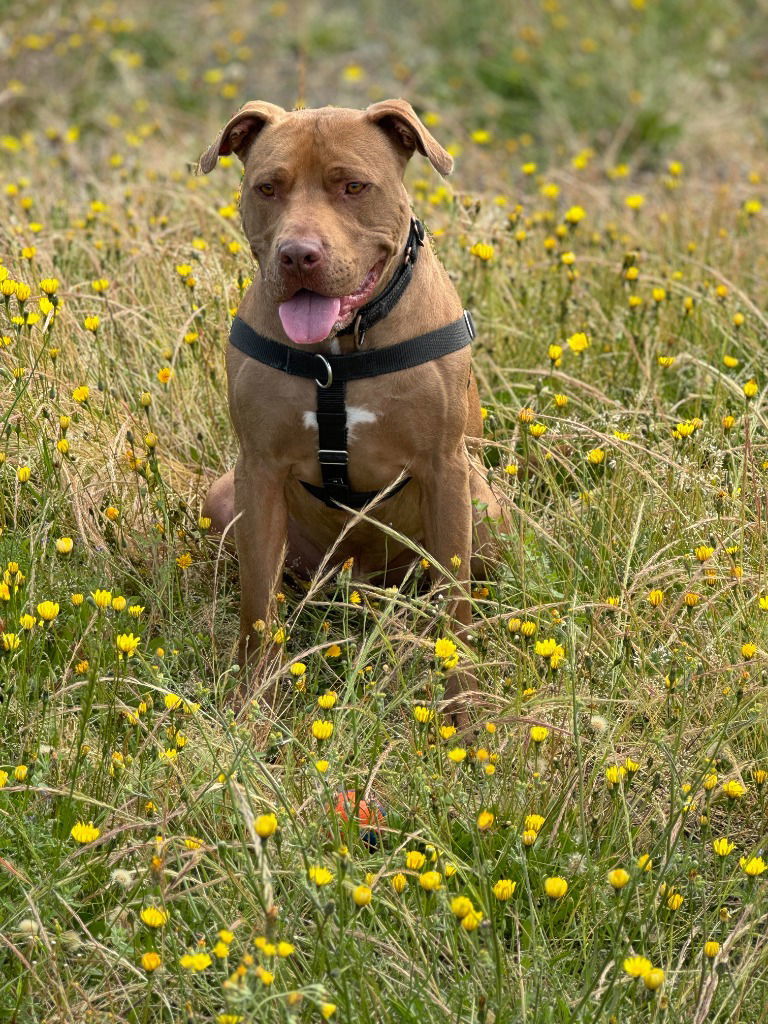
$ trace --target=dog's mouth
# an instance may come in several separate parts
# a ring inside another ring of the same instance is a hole
[[[355,292],[341,296],[328,296],[306,289],[300,289],[289,299],[279,305],[278,311],[283,328],[290,339],[297,344],[312,344],[325,340],[333,330],[345,326],[350,321],[355,310],[364,304],[375,290],[384,265],[383,259],[369,271],[359,288]]]

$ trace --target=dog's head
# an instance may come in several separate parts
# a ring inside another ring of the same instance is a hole
[[[410,222],[409,202],[401,179],[409,157],[418,150],[443,176],[451,171],[452,159],[429,132],[406,101],[395,99],[376,103],[362,111],[334,107],[288,111],[267,102],[248,102],[224,127],[211,147],[200,157],[199,170],[206,174],[214,168],[219,156],[235,153],[245,165],[240,204],[244,230],[261,270],[265,290],[278,307],[285,333],[296,343],[320,342],[351,322],[356,310],[381,290],[398,265]]]

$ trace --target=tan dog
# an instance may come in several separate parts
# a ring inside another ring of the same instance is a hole
[[[245,165],[240,205],[243,227],[261,272],[244,296],[237,316],[261,336],[303,353],[316,353],[318,383],[256,360],[230,344],[227,355],[230,413],[241,447],[236,469],[217,480],[207,498],[205,512],[220,531],[233,521],[241,575],[240,663],[263,642],[253,624],[269,621],[285,560],[291,568],[311,574],[334,545],[338,562],[352,558],[359,574],[383,574],[390,583],[414,558],[413,551],[371,523],[359,522],[336,544],[352,513],[326,504],[305,487],[324,485],[319,459],[316,397],[326,381],[327,356],[374,352],[461,320],[461,300],[428,243],[421,248],[408,285],[390,312],[367,330],[360,350],[357,335],[339,334],[400,274],[412,226],[409,200],[402,181],[408,159],[417,149],[444,176],[453,162],[404,100],[387,100],[361,111],[336,108],[287,111],[265,102],[249,102],[226,125],[200,160],[200,171],[211,172],[219,156],[235,152]],[[501,513],[481,471],[469,461],[467,442],[482,435],[481,411],[467,346],[398,372],[349,381],[345,395],[349,482],[355,492],[376,492],[407,476],[409,482],[374,506],[370,515],[423,547],[432,557],[436,579],[442,567],[459,566],[450,611],[460,630],[471,622],[468,589],[473,543],[473,501],[480,535],[485,543],[483,516],[499,518]],[[449,685],[449,697],[463,685],[457,675]]]

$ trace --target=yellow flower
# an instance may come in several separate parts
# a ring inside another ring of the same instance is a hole
[[[596,448],[587,452],[587,461],[595,465],[601,464],[605,458],[605,451],[600,448]]]
[[[325,740],[330,738],[333,732],[334,727],[332,721],[316,719],[312,722],[311,730],[314,737],[318,740]]]
[[[461,919],[469,913],[473,912],[474,908],[470,899],[462,895],[454,897],[451,901],[450,906],[452,912],[457,918]]]
[[[432,892],[440,890],[442,886],[442,876],[440,872],[433,870],[429,870],[419,875],[419,885],[426,891]]]
[[[586,217],[586,211],[581,206],[575,205],[569,208],[564,215],[564,220],[568,223],[573,225],[577,224]]]
[[[491,812],[487,810],[482,810],[478,816],[476,822],[478,830],[484,831],[490,828],[494,823],[495,819],[495,815]]]
[[[406,867],[412,870],[419,870],[424,866],[426,859],[425,855],[419,851],[412,850],[406,852],[405,859]]]
[[[562,898],[566,895],[568,888],[568,884],[566,880],[559,876],[554,876],[545,878],[544,887],[547,896],[554,900],[558,900]]]
[[[580,353],[586,350],[590,345],[589,338],[585,332],[576,332],[567,339],[567,343],[570,349],[575,353]]]
[[[723,784],[722,789],[724,794],[731,799],[739,799],[746,794],[746,788],[737,780],[733,779]]]
[[[470,253],[475,256],[483,262],[490,262],[494,256],[494,247],[491,245],[486,243],[476,242],[470,249]]]
[[[20,483],[25,483],[29,481],[31,477],[31,471],[30,467],[26,466],[22,466],[17,469],[16,477]]]
[[[740,858],[739,862],[742,869],[746,874],[752,877],[758,876],[768,869],[768,864],[766,864],[762,857],[756,856],[748,859],[744,857]]]
[[[741,648],[741,652],[743,657],[748,660],[754,657],[758,649],[756,645],[752,643],[744,643]]]
[[[509,879],[499,879],[493,886],[492,890],[496,899],[500,901],[505,901],[510,899],[514,893],[516,888],[516,882]]]
[[[743,389],[744,396],[748,399],[753,399],[758,393],[759,389],[757,383],[753,378],[744,384]]]
[[[61,537],[56,540],[55,545],[57,552],[61,554],[69,554],[73,549],[74,542],[72,538],[68,537]]]
[[[609,765],[605,770],[605,780],[609,787],[624,781],[627,774],[627,770],[624,765]]]
[[[549,734],[549,728],[542,726],[531,726],[529,733],[531,739],[535,744],[543,743],[547,738]]]
[[[354,889],[352,894],[355,904],[359,907],[363,907],[369,905],[372,899],[372,889],[367,885],[360,884]]]
[[[648,958],[641,956],[635,955],[624,959],[623,964],[624,971],[632,978],[644,977],[653,969],[651,962]]]
[[[660,589],[652,589],[648,595],[648,602],[654,607],[660,606],[664,600],[664,591]]]
[[[333,872],[322,866],[312,865],[308,871],[308,877],[316,886],[321,887],[331,883],[334,879]]]
[[[328,1002],[322,1003],[320,1008],[321,1014],[325,1020],[329,1020],[330,1018],[335,1012],[337,1008],[336,1004]]]
[[[91,593],[91,596],[96,607],[103,609],[110,608],[112,601],[112,594],[108,591],[99,589]]]
[[[128,634],[119,634],[116,638],[116,644],[117,648],[120,653],[120,657],[125,656],[130,658],[136,651],[142,639],[130,633]]]
[[[720,942],[713,940],[708,940],[704,945],[704,954],[709,958],[714,958],[720,950]]]
[[[646,988],[650,990],[657,990],[663,984],[665,976],[664,971],[660,968],[652,968],[643,975],[643,982]]]
[[[265,840],[274,834],[279,826],[275,814],[270,812],[270,813],[259,815],[254,822],[254,829],[259,838]]]
[[[315,767],[318,772],[322,774],[328,771],[330,764],[327,760],[322,759],[315,762]]]
[[[169,919],[169,910],[151,905],[143,908],[140,912],[140,917],[143,923],[149,927],[155,929],[163,927]]]
[[[626,196],[625,201],[625,205],[630,209],[635,211],[640,209],[644,205],[645,197],[639,193]]]
[[[419,705],[413,708],[414,719],[421,724],[426,724],[432,721],[434,717],[434,711],[424,706]]]
[[[94,826],[92,821],[86,823],[80,820],[72,828],[70,832],[71,837],[77,842],[83,844],[90,843],[98,839],[101,833],[100,829]]]
[[[454,747],[447,752],[447,757],[454,763],[458,764],[464,761],[467,755],[466,749],[462,747]]]
[[[616,890],[623,888],[630,881],[630,876],[628,872],[621,868],[615,868],[609,872],[607,877],[610,884]]]
[[[653,862],[648,853],[639,856],[636,862],[637,866],[642,870],[647,871],[651,871],[653,864]]]
[[[436,659],[444,662],[453,660],[457,655],[457,646],[453,641],[445,637],[441,637],[436,640],[434,644],[434,655]]]
[[[210,966],[213,962],[211,957],[208,953],[202,952],[191,954],[189,953],[182,956],[179,961],[180,966],[195,972],[201,972]]]
[[[143,969],[148,972],[152,972],[161,966],[162,961],[160,955],[154,951],[149,951],[142,954],[141,963]]]
[[[84,318],[83,325],[85,329],[95,334],[98,330],[100,325],[100,319],[98,315],[89,315]]]
[[[402,893],[407,886],[407,877],[403,874],[399,872],[393,876],[390,883],[393,889],[398,895]]]
[[[524,828],[527,830],[532,830],[537,833],[539,832],[545,821],[545,819],[542,815],[536,814],[530,814],[525,817],[524,824]]]
[[[735,848],[735,844],[726,837],[719,837],[721,838],[714,839],[712,843],[713,849],[716,854],[722,857],[729,855]]]
[[[671,891],[668,896],[666,902],[668,908],[673,911],[677,911],[682,905],[684,900],[683,894]]]
[[[20,764],[14,768],[13,774],[16,781],[25,781],[27,778],[29,770],[28,766],[25,764]]]
[[[333,708],[337,701],[338,697],[337,693],[334,691],[328,691],[317,698],[317,703],[320,708],[324,710],[328,710]]]
[[[466,931],[473,931],[477,929],[482,922],[482,913],[478,911],[472,910],[461,918],[461,927]]]
[[[0,789],[6,786],[9,778],[8,772],[4,770],[0,770]]]
[[[53,621],[59,615],[59,604],[51,601],[44,601],[37,605],[37,611],[40,618],[47,622]]]

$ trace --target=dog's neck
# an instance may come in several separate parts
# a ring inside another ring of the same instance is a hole
[[[367,330],[362,350],[385,347],[429,331],[456,320],[462,313],[462,304],[446,272],[432,250],[429,238],[426,238],[415,265],[410,283],[390,313]],[[288,339],[283,330],[276,305],[266,298],[259,275],[246,292],[238,310],[238,316],[256,331],[285,344],[310,352],[348,354],[358,351],[353,334],[336,336],[314,345],[296,345]],[[382,292],[402,262],[402,256],[409,227],[404,232],[398,258],[376,292]]]

